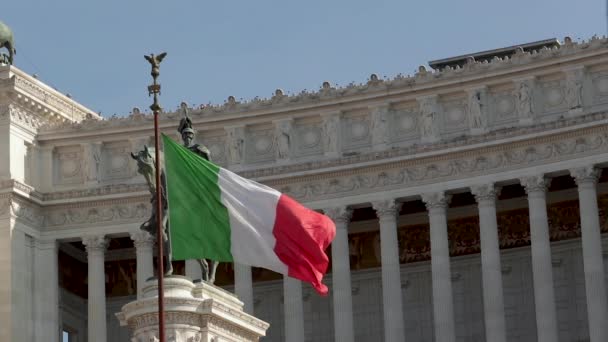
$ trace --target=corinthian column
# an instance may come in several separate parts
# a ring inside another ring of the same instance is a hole
[[[403,314],[401,286],[397,229],[397,215],[401,207],[401,203],[397,203],[393,200],[386,200],[372,203],[378,217],[380,227],[382,286],[385,341],[405,341]]]
[[[590,342],[608,341],[608,321],[607,302],[602,251],[596,186],[599,175],[599,171],[592,166],[588,166],[570,170],[571,175],[575,178],[578,188],[580,211],[582,243],[583,260],[587,306],[587,314],[589,326]]]
[[[552,271],[552,266],[546,198],[546,192],[551,180],[545,179],[543,175],[538,175],[534,176],[526,177],[520,180],[528,195],[530,226],[532,263],[536,316],[537,338],[538,342],[547,342],[558,341],[558,336],[555,299]]]
[[[431,253],[432,288],[433,292],[433,307],[434,317],[435,339],[438,342],[455,342],[455,329],[450,265],[450,261],[447,228],[447,217],[446,212],[450,197],[442,192],[422,194],[422,199],[425,203],[429,213]]]
[[[37,239],[35,247],[34,261],[35,271],[34,275],[35,279],[34,286],[34,303],[35,341],[43,341],[56,342],[60,341],[59,306],[58,256],[57,240],[43,240]],[[19,319],[25,319],[24,317]]]
[[[335,222],[336,228],[336,235],[332,244],[332,286],[334,306],[334,330],[336,342],[354,342],[352,298],[349,251],[348,246],[348,224],[353,211],[343,206],[325,210],[325,214]]]
[[[285,330],[285,340],[292,342],[305,342],[304,329],[304,320],[302,296],[302,288],[301,281],[287,276],[283,276],[284,296]]]
[[[480,227],[480,236],[483,292],[484,314],[486,339],[490,341],[502,342],[506,342],[506,334],[501,266],[496,213],[496,197],[499,190],[495,189],[494,184],[486,184],[471,187],[471,190],[475,197],[478,203]]]
[[[136,261],[137,283],[137,298],[141,299],[143,295],[143,291],[142,290],[146,280],[154,275],[153,262],[153,254],[154,238],[146,231],[139,230],[130,234],[136,249]]]
[[[88,342],[106,342],[107,338],[106,321],[105,275],[104,262],[104,255],[108,241],[103,235],[83,237],[82,243],[86,246],[88,261]]]

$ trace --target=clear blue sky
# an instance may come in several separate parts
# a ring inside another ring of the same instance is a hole
[[[331,0],[279,1],[275,0],[219,1],[191,0],[160,1],[126,0],[14,0],[1,3],[0,20],[12,27],[16,37],[17,53],[15,65],[29,73],[37,73],[42,80],[103,115],[127,115],[133,107],[147,108],[150,103],[145,87],[150,83],[149,66],[142,55],[166,50],[169,54],[161,66],[162,104],[165,109],[174,109],[184,100],[190,104],[221,103],[231,94],[238,98],[269,97],[277,87],[289,92],[318,88],[326,80],[339,85],[365,81],[371,73],[392,77],[400,73],[412,74],[418,66],[431,60],[554,37],[562,40],[566,34],[577,40],[606,34],[606,3],[599,0],[526,0],[495,1],[489,0],[435,1]]]

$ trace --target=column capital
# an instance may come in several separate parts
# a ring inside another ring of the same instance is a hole
[[[520,182],[523,187],[528,195],[530,195],[533,193],[545,193],[550,185],[552,179],[546,178],[543,174],[539,175],[528,176],[520,178]]]
[[[446,194],[442,191],[441,192],[427,193],[421,194],[422,201],[426,204],[427,210],[436,209],[446,209],[448,206],[452,196]]]
[[[324,209],[324,211],[325,215],[331,218],[334,222],[339,223],[349,223],[350,219],[352,215],[352,209],[349,208],[345,206],[338,206],[340,207],[335,207]]]
[[[495,202],[497,197],[500,194],[501,188],[494,185],[494,183],[490,183],[488,184],[484,184],[474,185],[470,187],[471,191],[475,198],[478,203],[492,201],[490,202]]]
[[[401,209],[402,203],[397,203],[393,198],[388,200],[384,200],[372,202],[372,206],[375,211],[378,218],[383,219],[389,218],[394,219]]]
[[[136,248],[136,249],[148,247],[153,247],[155,242],[155,238],[150,234],[148,232],[141,230],[137,230],[139,231],[132,232],[131,231],[130,236],[133,241]]]
[[[574,178],[577,185],[587,184],[591,184],[595,185],[599,178],[600,174],[600,170],[595,167],[594,165],[582,166],[584,167],[574,168],[569,170],[572,177]]]
[[[105,238],[105,235],[91,235],[82,237],[82,243],[86,246],[87,253],[96,252],[104,252],[110,239]]]

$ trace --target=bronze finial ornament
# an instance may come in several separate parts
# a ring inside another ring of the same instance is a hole
[[[16,49],[15,49],[13,33],[9,26],[0,21],[0,49],[5,47],[8,51],[8,57],[4,54],[0,54],[0,63],[6,63],[10,65],[13,65],[14,56],[16,53]]]
[[[154,95],[154,101],[150,108],[154,111],[160,111],[161,108],[158,102],[158,95],[160,95],[161,90],[161,86],[157,83],[157,79],[160,74],[160,64],[167,54],[168,53],[164,52],[157,55],[152,54],[148,55],[144,55],[144,58],[150,63],[151,67],[151,73],[150,73],[153,78],[153,84],[148,87],[149,95]]]

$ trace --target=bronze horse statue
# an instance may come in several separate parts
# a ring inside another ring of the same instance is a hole
[[[8,64],[12,65],[13,63],[14,55],[16,54],[16,50],[14,44],[14,39],[12,30],[8,26],[2,22],[0,22],[0,49],[5,48],[9,51],[8,60]]]

